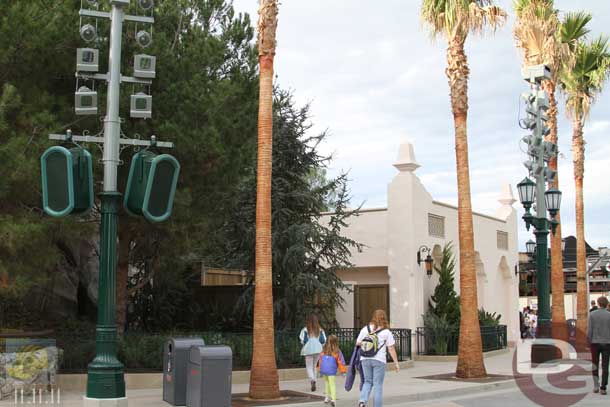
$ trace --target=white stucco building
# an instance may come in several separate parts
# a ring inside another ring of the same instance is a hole
[[[415,173],[420,165],[416,162],[412,144],[406,143],[400,146],[398,159],[394,166],[398,172],[388,185],[387,208],[362,209],[360,216],[354,217],[343,233],[365,246],[361,252],[352,254],[351,262],[356,266],[352,269],[340,271],[338,275],[354,291],[342,293],[346,302],[343,309],[337,309],[337,319],[342,327],[362,326],[368,319],[372,310],[381,308],[388,309],[392,327],[415,329],[422,324],[422,316],[427,309],[429,300],[438,281],[436,273],[430,278],[426,275],[424,262],[417,264],[417,251],[423,245],[429,247],[435,262],[440,262],[443,246],[449,242],[453,243],[456,257],[455,288],[459,294],[459,263],[458,214],[455,206],[435,201]],[[518,279],[515,275],[515,267],[518,263],[517,214],[512,206],[515,201],[510,185],[506,185],[501,192],[497,211],[492,216],[473,212],[478,294],[479,307],[502,315],[501,323],[508,326],[509,342],[519,337],[518,294]]]

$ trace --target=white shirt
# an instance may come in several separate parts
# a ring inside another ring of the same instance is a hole
[[[379,339],[378,346],[380,347],[377,353],[374,357],[362,357],[363,360],[370,359],[377,360],[383,363],[387,363],[387,347],[395,345],[395,340],[392,333],[389,329],[385,329],[378,332],[377,335]],[[358,345],[369,333],[366,325],[360,332],[357,339]],[[375,328],[373,325],[369,325],[371,332],[375,332]]]

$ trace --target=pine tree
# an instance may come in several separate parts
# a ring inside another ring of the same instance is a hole
[[[324,175],[324,170],[330,158],[319,155],[317,148],[327,134],[309,135],[311,127],[309,106],[297,107],[290,93],[276,89],[274,105],[273,155],[272,216],[274,299],[276,327],[280,329],[298,327],[307,313],[316,312],[328,323],[334,321],[334,309],[342,303],[339,291],[345,287],[335,271],[351,267],[350,252],[361,247],[357,242],[345,237],[341,233],[350,217],[357,215],[357,211],[348,209],[349,193],[345,174],[329,180]],[[255,174],[252,168],[252,176],[243,182],[235,198],[235,203],[219,241],[224,247],[224,258],[214,260],[226,267],[253,270],[254,259]],[[250,316],[252,301],[251,290],[247,290],[236,309]],[[330,209],[334,212],[322,221],[321,213]]]
[[[439,276],[439,282],[435,289],[434,294],[429,302],[429,306],[430,312],[437,316],[438,318],[446,320],[448,324],[452,327],[458,328],[460,321],[460,314],[459,297],[456,292],[454,286],[454,280],[455,258],[453,252],[453,247],[451,243],[447,243],[443,249],[442,258],[440,266],[435,265],[434,269]]]

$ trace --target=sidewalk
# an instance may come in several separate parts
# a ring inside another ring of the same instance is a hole
[[[514,388],[516,385],[514,380],[507,378],[491,383],[479,383],[438,380],[420,377],[451,373],[455,372],[456,362],[438,362],[416,361],[412,367],[402,370],[398,373],[391,371],[387,371],[384,387],[384,406],[390,406],[415,401],[430,400],[451,397],[457,397],[468,394]],[[130,407],[169,407],[168,403],[162,402],[162,389],[134,390],[127,392]],[[513,376],[512,361],[514,350],[484,359],[488,374]],[[354,407],[357,403],[359,394],[358,389],[358,380],[351,392],[346,392],[343,387],[346,379],[340,376],[337,380],[338,395],[337,407]],[[309,382],[305,380],[281,381],[281,389],[302,392],[309,392]],[[61,406],[70,407],[81,407],[83,395],[78,393],[62,394]],[[233,393],[247,393],[249,384],[238,384],[233,386]],[[297,404],[284,404],[280,407],[297,406],[307,407],[314,406],[325,406],[322,402]],[[0,402],[0,406],[15,406],[13,399]],[[323,395],[323,382],[319,380],[316,394]]]

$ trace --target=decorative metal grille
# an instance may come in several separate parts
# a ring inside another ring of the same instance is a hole
[[[432,214],[428,214],[428,226],[429,236],[444,238],[445,236],[445,219],[444,217]]]
[[[501,231],[497,231],[497,248],[503,250],[508,250],[508,233],[506,232]]]

